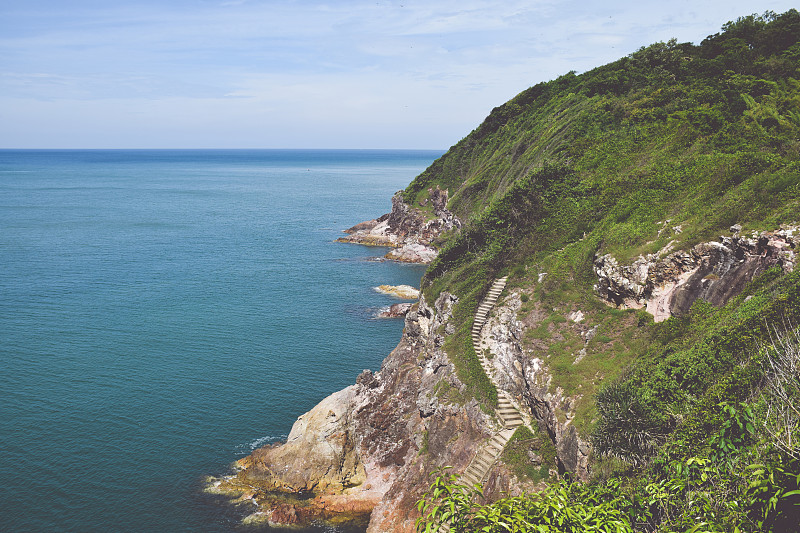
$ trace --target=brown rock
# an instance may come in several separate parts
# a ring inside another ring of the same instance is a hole
[[[376,316],[379,318],[399,318],[403,317],[407,314],[414,304],[410,302],[404,302],[391,305],[388,309],[382,311]]]
[[[386,246],[401,249],[396,252],[390,252],[386,257],[397,261],[423,263],[428,263],[436,257],[436,251],[432,244],[443,232],[461,228],[461,221],[446,209],[448,191],[437,188],[429,191],[435,217],[430,220],[428,213],[405,203],[400,191],[393,196],[391,212],[384,215],[377,219],[360,223],[346,230],[347,236],[335,240],[339,242],[376,246]]]

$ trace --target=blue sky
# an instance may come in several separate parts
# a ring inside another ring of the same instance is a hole
[[[604,1],[532,0],[523,1],[441,0],[302,1],[298,0],[0,0],[0,148],[447,148],[469,133],[490,111],[528,87],[572,70],[582,72],[622,57],[645,45],[674,38],[697,43],[737,16],[792,9],[791,2],[751,0]]]

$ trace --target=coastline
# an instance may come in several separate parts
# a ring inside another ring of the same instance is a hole
[[[236,462],[232,475],[209,479],[206,490],[229,497],[233,504],[253,504],[256,509],[244,521],[286,527],[298,527],[318,522],[330,524],[370,524],[366,531],[384,531],[388,522],[405,524],[405,531],[414,529],[410,513],[433,465],[423,457],[432,443],[423,443],[420,428],[429,414],[419,409],[420,391],[430,397],[433,385],[439,378],[415,363],[422,357],[429,356],[433,347],[441,345],[443,337],[433,330],[443,328],[455,299],[443,299],[431,309],[413,286],[387,286],[373,289],[407,301],[393,305],[381,315],[386,318],[405,318],[405,327],[396,348],[384,359],[380,372],[362,371],[354,384],[330,395],[296,420],[286,442],[264,446]],[[392,212],[349,228],[336,242],[393,248],[385,257],[394,261],[427,264],[437,256],[432,241],[444,231],[460,228],[460,221],[443,212],[432,221],[425,221],[421,210],[406,205],[398,192],[392,199]],[[471,427],[457,448],[458,462],[467,462],[474,452],[475,437],[485,438],[487,421],[474,400],[468,410],[453,409],[443,435],[452,436],[457,428]],[[437,369],[451,364],[439,348],[435,356]],[[450,448],[447,439],[437,438],[433,447]],[[407,479],[412,464],[417,478],[412,484]],[[450,367],[455,388],[461,386]],[[446,202],[447,192],[440,196]]]

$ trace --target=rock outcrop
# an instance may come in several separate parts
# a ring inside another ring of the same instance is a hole
[[[253,501],[259,507],[254,517],[275,524],[284,523],[293,524],[319,520],[359,519],[370,515],[368,532],[412,532],[416,517],[415,504],[430,483],[430,473],[438,467],[452,466],[457,473],[466,467],[480,444],[498,430],[497,421],[484,413],[475,400],[465,400],[464,388],[442,347],[445,332],[452,331],[449,321],[455,297],[444,292],[431,307],[423,298],[406,316],[404,333],[398,346],[385,360],[379,372],[364,371],[351,386],[330,396],[297,420],[285,444],[264,447],[239,461],[237,474],[221,483],[219,489]],[[510,482],[499,480],[503,487]]]
[[[401,303],[394,304],[382,310],[377,314],[376,318],[398,318],[405,317],[412,308],[414,304],[410,302],[405,302]]]
[[[392,199],[392,208],[391,212],[373,220],[360,223],[346,230],[347,236],[339,238],[337,242],[352,243],[375,246],[388,246],[396,249],[388,251],[385,257],[393,260],[416,263],[429,263],[438,255],[433,242],[444,232],[461,229],[461,221],[447,209],[448,192],[437,187],[429,190],[429,203],[433,213],[433,217],[421,209],[409,205],[404,202],[401,191],[396,192]]]
[[[796,262],[795,248],[800,238],[800,227],[784,226],[779,231],[755,233],[750,237],[724,235],[716,242],[701,243],[689,250],[672,252],[662,258],[657,254],[642,255],[629,265],[620,265],[615,258],[608,254],[597,257],[593,265],[599,281],[595,288],[605,300],[619,307],[644,308],[658,321],[687,312],[696,300],[703,299],[718,307],[741,292],[747,283],[770,267],[777,266],[788,272],[792,271]],[[732,232],[740,229],[734,226]]]
[[[374,288],[375,291],[402,299],[417,300],[420,296],[420,291],[417,289],[409,285],[381,285]]]

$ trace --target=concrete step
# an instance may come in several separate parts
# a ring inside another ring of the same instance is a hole
[[[500,433],[496,435],[489,441],[490,444],[494,444],[496,443],[504,446],[508,439],[501,433]]]
[[[470,480],[473,483],[479,480],[481,476],[480,472],[477,466],[472,463],[467,469],[462,477],[462,479]]]
[[[485,453],[485,449],[482,449],[475,458],[473,463],[479,467],[481,471],[485,471],[492,465],[493,461],[489,455]]]
[[[489,444],[487,445],[487,449],[492,450],[494,454],[495,458],[496,458],[503,449],[505,445],[505,443],[497,443],[495,444]]]

